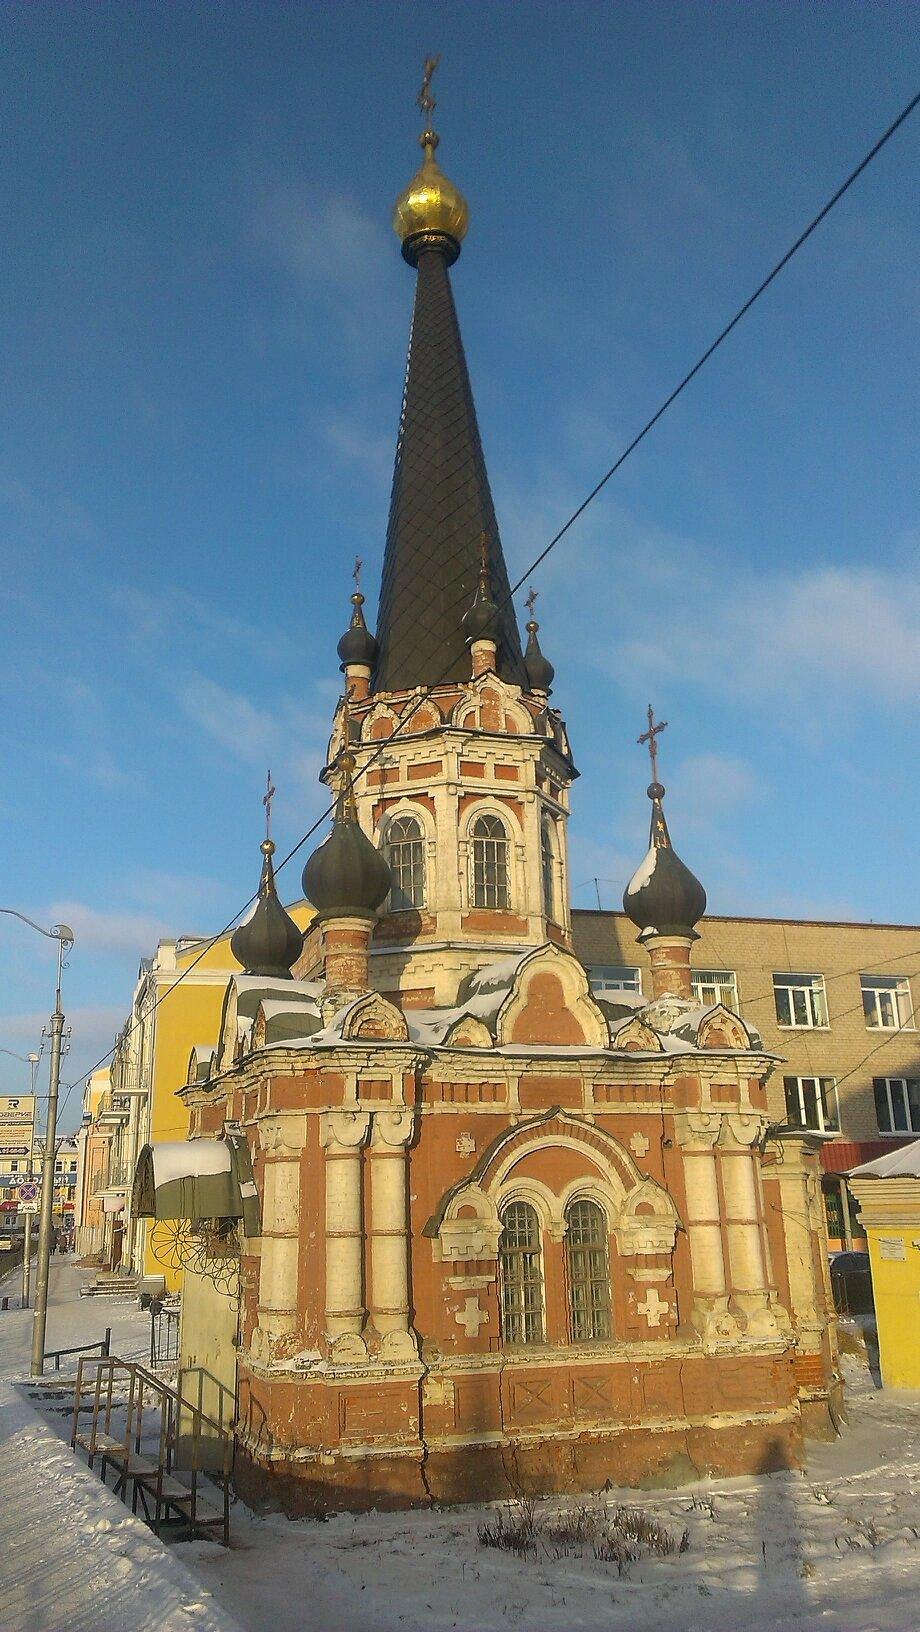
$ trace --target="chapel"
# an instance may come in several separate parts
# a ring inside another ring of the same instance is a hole
[[[522,641],[501,545],[450,279],[470,221],[466,200],[440,167],[428,93],[422,165],[396,203],[394,223],[415,292],[379,603],[372,630],[357,578],[349,624],[337,647],[343,680],[323,776],[336,802],[330,830],[304,866],[303,889],[317,914],[304,936],[279,901],[267,836],[257,908],[232,939],[244,972],[228,982],[218,1048],[193,1051],[182,1095],[190,1111],[190,1142],[156,1175],[156,1149],[143,1154],[148,1213],[181,1217],[208,1247],[187,1265],[182,1316],[182,1375],[224,1392],[236,1433],[236,1481],[244,1496],[275,1501],[289,1513],[475,1499],[752,1472],[802,1464],[804,1435],[833,1432],[839,1390],[814,1137],[770,1113],[775,1060],[743,1015],[693,1000],[690,962],[706,892],[672,846],[651,718],[650,849],[625,889],[624,906],[652,960],[653,996],[593,992],[571,945],[567,827],[576,766],[532,602]],[[233,1259],[235,1278],[208,1273],[209,1256]]]

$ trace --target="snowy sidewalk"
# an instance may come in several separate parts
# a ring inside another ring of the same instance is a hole
[[[131,1513],[70,1450],[67,1442],[7,1378],[28,1376],[32,1311],[12,1310],[0,1315],[0,1486],[0,1632],[184,1632],[240,1632],[239,1623],[215,1605],[209,1593],[173,1553],[167,1551]],[[96,1340],[108,1325],[113,1326],[113,1347],[142,1352],[149,1325],[136,1309],[78,1297],[79,1283],[87,1274],[65,1260],[53,1264],[47,1342],[52,1348]],[[61,1435],[69,1435],[69,1417],[60,1417]]]

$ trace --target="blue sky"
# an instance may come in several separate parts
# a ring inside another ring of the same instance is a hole
[[[469,197],[472,221],[454,283],[506,554],[516,577],[910,95],[920,75],[916,12],[910,5],[246,4],[21,4],[6,2],[0,90],[3,243],[0,530],[6,609],[0,667],[2,903],[77,929],[65,990],[74,1034],[65,1083],[94,1063],[127,1010],[138,962],[161,934],[214,930],[230,918],[256,884],[265,765],[274,771],[278,844],[286,849],[323,808],[317,777],[339,681],[334,645],[345,623],[353,555],[365,557],[369,611],[375,607],[413,285],[389,227],[390,204],[417,165],[415,92],[425,51],[444,53],[436,85],[443,166]],[[635,743],[649,698],[669,723],[661,755],[674,843],[707,885],[712,911],[918,921],[915,811],[918,587],[917,424],[920,115],[913,118],[537,576],[543,637],[580,766],[572,826],[574,904],[614,903],[647,842],[646,763]],[[49,1010],[54,947],[0,918],[0,1046],[28,1053]],[[0,1054],[0,1088],[24,1087],[25,1068]],[[282,890],[300,895],[299,867],[292,862]]]

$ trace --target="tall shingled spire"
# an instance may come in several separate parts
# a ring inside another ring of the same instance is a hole
[[[420,140],[426,157],[421,168],[397,202],[393,221],[407,262],[417,268],[417,286],[398,439],[377,624],[378,653],[372,689],[394,691],[446,680],[468,680],[469,660],[463,619],[478,589],[481,535],[488,534],[491,599],[501,609],[497,622],[497,671],[504,679],[528,686],[485,464],[448,269],[458,257],[468,221],[467,203],[434,161],[439,139],[428,123],[435,102],[429,91],[435,59],[429,59],[419,102],[427,124]]]

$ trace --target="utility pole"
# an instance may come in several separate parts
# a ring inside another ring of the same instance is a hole
[[[32,1213],[26,1213],[24,1220],[24,1251],[22,1271],[22,1286],[21,1305],[23,1309],[28,1308],[30,1300],[31,1286],[32,1222]],[[29,1179],[33,1176],[34,1153],[34,1135],[35,1129],[34,1116],[36,1076],[40,1055],[32,1051],[28,1057],[31,1074],[31,1093],[33,1100],[33,1122],[30,1140],[28,1171]]]
[[[41,1204],[35,1301],[31,1351],[31,1375],[36,1378],[43,1375],[54,1195],[56,1126],[64,1018],[61,1003],[61,984],[64,953],[73,943],[72,933],[65,925],[58,925],[54,933],[58,941],[58,961],[55,1009],[50,1020],[51,1053],[47,1121],[43,1154]]]

